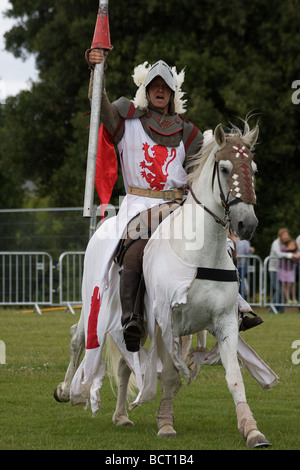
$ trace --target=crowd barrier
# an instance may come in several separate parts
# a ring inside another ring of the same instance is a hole
[[[43,307],[67,307],[73,314],[75,306],[81,305],[81,282],[83,273],[84,251],[69,251],[61,254],[57,266],[53,262],[52,258],[47,252],[0,252],[0,306],[22,306],[31,305],[40,315]],[[240,293],[251,306],[268,307],[276,314],[281,312],[285,307],[296,306],[300,307],[299,300],[300,296],[299,265],[289,260],[283,261],[294,275],[295,282],[288,281],[286,285],[279,280],[278,271],[278,265],[276,271],[270,271],[274,263],[280,264],[280,258],[274,257],[267,257],[264,261],[256,255],[238,256],[238,268],[240,276]],[[54,301],[54,293],[58,294],[58,300]]]
[[[40,305],[53,305],[53,261],[51,256],[45,252],[0,252],[0,277],[1,281],[0,294],[0,305],[33,305],[40,314]]]
[[[59,274],[59,305],[66,305],[73,314],[74,312],[73,306],[81,302],[81,282],[83,273],[84,251],[79,252],[65,252],[60,255],[59,260],[58,266]]]

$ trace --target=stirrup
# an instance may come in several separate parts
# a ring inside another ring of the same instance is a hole
[[[263,322],[262,318],[257,315],[253,312],[252,311],[250,312],[244,313],[245,316],[243,316],[240,324],[239,331],[245,331],[259,325],[263,323]],[[255,318],[249,318],[247,315],[247,313],[251,314]]]
[[[135,337],[140,339],[141,338],[143,337],[144,333],[144,328],[139,321],[133,319],[129,319],[129,321],[125,324],[124,329],[124,335],[125,333],[129,336]]]
[[[132,316],[125,325],[124,327],[123,334],[127,350],[131,352],[135,352],[139,351],[140,347],[140,339],[144,336],[145,332],[145,330],[139,319],[135,319],[133,315]]]

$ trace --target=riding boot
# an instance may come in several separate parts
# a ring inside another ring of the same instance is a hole
[[[145,332],[143,324],[143,316],[144,294],[145,291],[143,277],[138,273],[132,270],[122,269],[120,277],[120,294],[122,313],[121,323],[124,328],[123,334],[127,350],[133,352],[139,351],[140,346],[140,339],[144,336]]]
[[[263,323],[263,322],[262,318],[258,316],[253,312],[246,312],[252,315],[253,315],[254,318],[249,318],[246,313],[241,313],[241,318],[242,316],[241,322],[239,328],[240,331],[245,331],[259,325]]]
[[[247,301],[239,294],[238,295],[238,309],[240,321],[239,331],[245,331],[256,326],[257,326],[263,322],[262,318],[258,316],[252,311],[251,307]],[[248,315],[253,315],[254,318],[249,318]]]

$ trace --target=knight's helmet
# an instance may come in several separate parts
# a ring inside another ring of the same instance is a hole
[[[133,77],[135,84],[139,87],[134,98],[133,102],[136,107],[143,110],[148,108],[147,87],[154,78],[160,75],[173,92],[172,96],[173,106],[175,113],[184,113],[186,100],[181,99],[185,93],[181,91],[181,86],[184,80],[184,69],[178,74],[175,67],[170,68],[167,63],[162,60],[160,60],[152,66],[145,62],[136,67],[135,68]]]
[[[171,90],[175,93],[176,89],[176,84],[175,77],[172,71],[168,65],[164,61],[160,60],[154,64],[150,69],[146,78],[145,83],[145,85],[146,89],[149,84],[150,84],[152,80],[158,76],[162,77]]]

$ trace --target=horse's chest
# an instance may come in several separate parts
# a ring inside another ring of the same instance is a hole
[[[175,335],[181,336],[194,333],[205,329],[212,330],[215,323],[216,318],[222,315],[230,314],[234,312],[237,294],[237,286],[232,283],[220,283],[213,281],[200,280],[195,279],[189,290],[186,303],[177,306],[173,308],[173,320]]]

